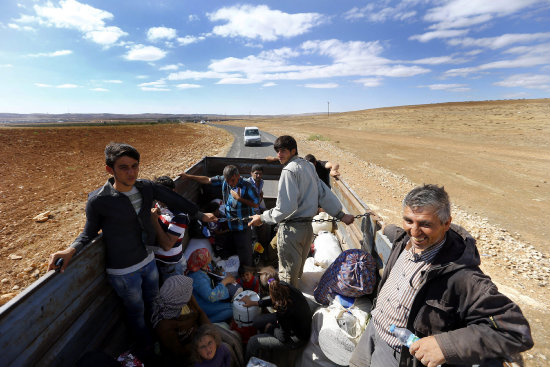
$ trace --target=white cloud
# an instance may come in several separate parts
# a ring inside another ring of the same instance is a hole
[[[166,84],[165,80],[161,79],[161,80],[150,82],[142,83],[137,86],[143,91],[162,91],[162,92],[166,91],[170,91],[170,90]]]
[[[139,44],[133,46],[124,57],[128,60],[135,61],[156,61],[161,59],[166,56],[166,52],[156,47],[152,46],[147,46]]]
[[[277,85],[277,84],[273,82],[269,82],[262,85],[264,87],[272,87]]]
[[[162,87],[166,86],[166,82],[164,80],[160,80],[158,81],[148,82],[139,84],[138,86],[141,87]]]
[[[171,71],[178,70],[181,65],[182,64],[171,64],[159,68],[160,71]]]
[[[199,42],[205,40],[205,37],[203,36],[190,36],[189,35],[182,37],[178,37],[177,40],[180,45],[183,46],[190,44]]]
[[[14,66],[11,64],[0,64],[0,68],[10,68]]]
[[[197,15],[191,14],[188,17],[188,21],[191,22],[198,21],[199,19],[199,17]]]
[[[519,87],[533,89],[540,89],[550,91],[550,75],[542,74],[543,75],[529,74],[516,74],[509,77],[499,82],[495,82],[494,85],[502,86],[507,87]]]
[[[146,91],[162,92],[166,92],[171,91],[171,89],[165,88],[146,87],[145,87],[142,87],[141,90]]]
[[[457,58],[453,56],[441,56],[439,57],[433,57],[421,59],[419,59],[411,61],[412,63],[419,64],[430,65],[451,64],[457,64],[466,62],[467,60],[463,58]]]
[[[177,34],[176,29],[164,27],[151,27],[147,32],[147,39],[150,41],[155,42],[161,40],[168,40],[173,39],[177,37]]]
[[[507,99],[519,99],[528,97],[530,95],[526,92],[521,92],[517,93],[504,94],[502,97],[502,98]]]
[[[544,33],[522,34],[506,34],[496,37],[491,37],[475,39],[474,38],[452,39],[447,42],[454,47],[458,45],[465,47],[482,47],[492,49],[497,49],[509,46],[515,43],[525,43],[527,42],[545,40],[550,38],[550,32],[546,32]]]
[[[452,69],[445,72],[444,75],[452,77],[455,76],[465,76],[474,73],[482,72],[488,70],[496,69],[517,68],[532,67],[534,66],[550,64],[550,43],[533,46],[518,46],[505,51],[504,53],[515,54],[519,55],[516,59],[502,60],[466,68]]]
[[[15,22],[25,23],[29,23],[33,22],[51,27],[79,30],[83,34],[84,38],[105,46],[109,46],[117,42],[120,37],[128,34],[116,26],[106,26],[105,21],[113,19],[113,15],[109,12],[79,2],[75,0],[61,0],[58,8],[52,2],[47,2],[44,6],[34,5],[34,9],[36,16],[23,15]]]
[[[336,83],[314,83],[312,84],[306,84],[303,86],[307,88],[322,89],[326,89],[337,88],[339,85]]]
[[[120,80],[104,80],[105,83],[117,84],[121,84],[124,82]]]
[[[417,66],[400,65],[396,62],[379,56],[384,50],[378,42],[342,42],[338,40],[329,40],[325,41],[306,41],[296,50],[285,48],[263,51],[256,55],[250,55],[243,58],[230,57],[219,60],[213,60],[205,72],[188,70],[168,75],[168,80],[200,79],[205,78],[221,79],[217,84],[241,84],[262,83],[268,81],[289,80],[325,79],[333,77],[361,76],[366,77],[406,77],[426,73],[430,70]],[[293,63],[293,59],[312,54],[331,60],[327,63],[318,65]]]
[[[426,87],[432,90],[440,90],[456,92],[463,92],[468,91],[471,89],[464,84],[430,84],[432,85],[422,86],[419,87]]]
[[[139,79],[146,79],[150,76],[146,75],[137,75],[136,78]]]
[[[253,39],[260,39],[264,41],[272,41],[282,38],[288,38],[300,35],[310,31],[314,27],[324,23],[324,15],[317,13],[304,13],[290,14],[277,10],[273,10],[265,5],[254,6],[248,5],[237,5],[237,6],[222,8],[213,13],[208,14],[209,19],[214,22],[219,21],[226,21],[226,24],[214,27],[211,33],[224,37],[241,37]]]
[[[427,32],[423,34],[419,35],[414,35],[409,37],[410,40],[416,40],[422,42],[426,42],[430,41],[434,39],[445,38],[451,38],[461,36],[467,34],[469,30],[459,30],[453,29],[455,30],[439,30]]]
[[[376,87],[380,85],[381,85],[382,78],[364,78],[354,81],[361,84],[365,87]]]
[[[93,88],[89,90],[92,90],[90,91],[103,92],[107,92],[110,90],[103,88]]]
[[[202,72],[198,71],[187,70],[174,73],[170,73],[167,78],[169,80],[181,80],[192,79],[196,80],[207,79],[217,79],[233,77],[238,77],[242,74],[220,73],[222,72],[208,71]]]
[[[416,16],[416,11],[410,7],[415,4],[410,1],[402,1],[394,7],[387,6],[387,2],[382,1],[370,3],[363,7],[355,7],[344,13],[344,19],[351,20],[366,19],[371,22],[379,23],[389,20],[403,21],[404,20],[410,19]]]
[[[69,55],[73,53],[71,50],[58,50],[60,51],[56,51],[48,53],[40,53],[26,55],[29,57],[53,57],[64,56]]]
[[[16,30],[32,31],[36,31],[35,30],[33,27],[29,26],[21,26],[17,24],[13,23],[9,23],[8,26],[8,28]]]
[[[501,17],[509,15],[543,1],[539,0],[509,0],[489,1],[479,0],[475,1],[469,0],[451,0],[444,3],[444,5],[429,9],[424,18],[425,21],[436,23],[434,28],[439,29],[445,29],[461,27],[467,27],[478,24],[485,23],[496,17]]]
[[[56,88],[65,89],[70,89],[77,88],[80,86],[73,84],[67,83],[65,84],[57,85]]]
[[[120,29],[120,28],[112,26],[108,26],[110,27],[106,27],[96,30],[90,31],[85,34],[84,38],[104,46],[109,46],[117,42],[120,37],[127,35],[128,34]]]
[[[34,85],[40,88],[48,88],[53,87],[52,85],[41,83],[34,83]]]
[[[182,89],[190,89],[201,88],[201,86],[196,84],[190,84],[182,83],[184,84],[180,84],[176,85],[177,88]]]

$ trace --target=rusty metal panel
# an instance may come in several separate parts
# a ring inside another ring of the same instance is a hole
[[[105,280],[104,245],[99,237],[75,255],[63,274],[50,271],[12,300],[0,308],[0,348],[2,352],[2,364],[17,366],[27,366],[34,365],[47,354],[52,347],[67,331],[71,329],[73,324],[97,297],[99,288],[111,289]],[[98,328],[102,325],[94,325]]]

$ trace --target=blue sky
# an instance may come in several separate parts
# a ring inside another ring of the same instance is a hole
[[[207,113],[230,114],[288,114],[330,111],[339,112],[379,107],[457,101],[550,97],[550,0],[440,0],[362,1],[284,0],[257,2],[164,0],[6,1],[0,4],[0,112],[29,113]]]

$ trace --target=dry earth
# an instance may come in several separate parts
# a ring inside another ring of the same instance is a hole
[[[152,178],[162,175],[174,175],[189,167],[206,155],[214,155],[229,147],[233,139],[231,135],[222,130],[208,126],[195,124],[163,125],[51,128],[46,127],[32,128],[0,128],[0,135],[0,241],[0,305],[6,302],[47,271],[48,258],[51,253],[65,248],[73,241],[83,228],[85,221],[85,205],[88,193],[103,185],[109,176],[106,171],[103,152],[106,144],[112,141],[126,142],[136,147],[141,152],[140,178]],[[42,223],[35,222],[32,218],[45,211],[51,212],[50,219]]]
[[[501,291],[519,304],[531,324],[536,347],[523,355],[527,366],[550,366],[550,291],[549,287],[550,267],[550,233],[546,221],[550,216],[550,100],[534,100],[458,103],[378,109],[338,114],[296,117],[284,117],[234,123],[243,126],[253,124],[275,135],[290,134],[297,138],[300,155],[312,153],[319,159],[340,163],[342,177],[366,204],[373,209],[388,223],[401,223],[401,201],[407,192],[417,184],[434,183],[445,186],[453,201],[453,221],[468,229],[477,239],[483,270],[491,276]]]
[[[454,201],[453,220],[466,228],[477,238],[484,269],[499,286],[500,290],[519,304],[531,323],[536,345],[523,356],[527,366],[548,366],[550,355],[550,291],[548,287],[550,273],[548,231],[544,219],[550,218],[550,186],[548,174],[550,166],[550,100],[527,100],[411,106],[326,115],[286,117],[236,122],[242,126],[254,124],[275,135],[290,134],[297,138],[301,155],[313,152],[318,158],[340,162],[342,176],[359,196],[388,223],[400,223],[400,200],[414,185],[425,182],[444,184]],[[204,125],[156,125],[137,127],[107,127],[0,129],[0,277],[1,305],[45,272],[48,254],[64,248],[78,235],[85,221],[84,208],[87,194],[106,181],[102,153],[108,141],[125,141],[137,147],[142,154],[141,177],[151,178],[163,174],[174,174],[186,168],[205,155],[214,155],[228,147],[232,139],[228,134]],[[50,210],[53,216],[46,223],[36,223],[32,219],[36,214]]]

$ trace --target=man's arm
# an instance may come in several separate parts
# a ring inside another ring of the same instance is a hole
[[[188,179],[193,180],[202,184],[210,184],[211,182],[211,178],[206,176],[190,175],[184,172],[183,172],[178,175],[183,179]]]
[[[217,218],[211,213],[202,213],[196,205],[182,196],[162,185],[151,183],[153,188],[153,197],[154,199],[166,204],[173,213],[182,212],[187,214],[191,217],[207,222],[217,221]]]
[[[98,234],[101,227],[100,224],[100,216],[93,208],[93,199],[89,198],[86,207],[86,221],[84,229],[82,232],[69,247],[64,250],[56,252],[50,255],[48,270],[54,270],[57,268],[56,263],[60,258],[63,259],[63,264],[59,269],[62,274],[76,252],[76,247],[80,245],[85,245],[91,242]]]
[[[276,207],[264,212],[261,216],[261,221],[266,223],[273,224],[278,223],[288,217],[298,209],[298,187],[295,175],[287,169],[283,169],[280,176]]]
[[[487,359],[504,358],[524,351],[534,346],[528,321],[524,317],[519,307],[507,297],[500,293],[489,277],[482,273],[473,273],[465,275],[470,281],[460,285],[457,291],[464,295],[462,304],[458,307],[460,319],[464,320],[466,327],[434,335],[434,339],[441,350],[446,362],[450,364],[475,364]],[[437,353],[433,351],[420,350],[421,346],[416,347],[420,352]]]
[[[327,161],[324,166],[326,169],[330,170],[330,175],[334,177],[338,177],[340,174],[338,170],[339,170],[339,164],[337,163],[333,163],[329,161]]]
[[[319,196],[318,200],[319,202],[319,206],[323,208],[327,213],[336,218],[340,220],[347,225],[353,223],[354,219],[353,215],[349,214],[345,214],[342,210],[342,205],[336,196],[321,179],[317,179],[318,184]]]
[[[179,236],[174,235],[165,231],[160,224],[159,219],[160,213],[160,209],[155,207],[151,209],[151,218],[152,224],[155,230],[156,236],[156,244],[164,250],[166,251],[170,250],[179,238]]]
[[[232,196],[235,200],[244,204],[248,206],[253,208],[257,208],[259,205],[259,204],[249,199],[247,199],[240,195],[240,190],[238,189],[236,190],[231,190],[230,192]]]

